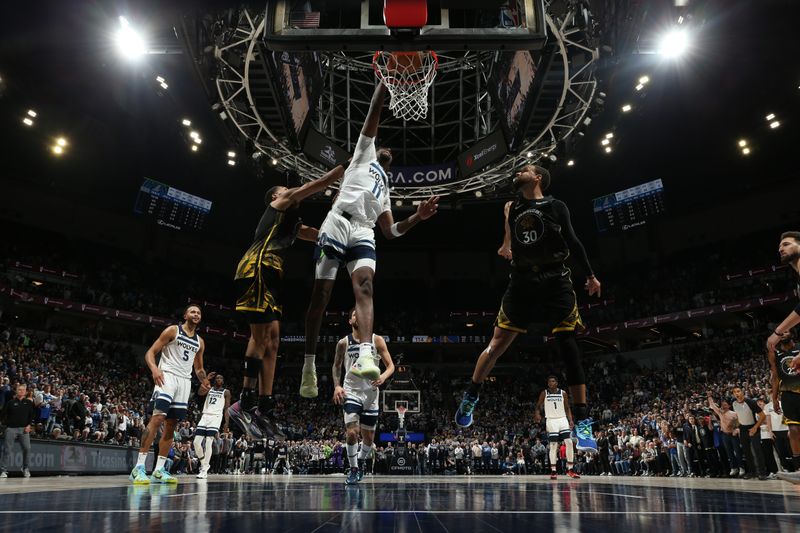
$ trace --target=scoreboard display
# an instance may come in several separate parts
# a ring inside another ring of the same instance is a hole
[[[178,230],[186,228],[198,230],[202,228],[206,218],[211,210],[212,202],[157,181],[145,178],[137,196],[134,208],[135,213],[155,218],[157,224]]]
[[[663,213],[665,209],[663,195],[663,184],[661,178],[640,185],[594,199],[593,208],[596,223],[599,233],[617,229],[628,230],[645,224],[648,218]]]

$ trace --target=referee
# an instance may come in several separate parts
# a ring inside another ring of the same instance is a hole
[[[30,435],[31,427],[36,418],[36,411],[33,403],[30,399],[26,398],[27,388],[26,384],[21,383],[16,386],[16,396],[6,403],[0,415],[0,419],[6,427],[4,445],[5,452],[0,460],[0,478],[7,478],[7,471],[12,455],[12,447],[15,440],[19,439],[23,453],[23,477],[30,477],[29,467],[30,443]]]

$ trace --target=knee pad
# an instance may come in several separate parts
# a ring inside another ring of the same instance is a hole
[[[262,365],[262,360],[260,359],[249,357],[245,357],[243,365],[244,373],[245,377],[253,378],[257,378],[259,377]]]
[[[556,342],[565,366],[567,381],[569,386],[578,385],[582,385],[586,383],[585,374],[580,359],[580,353],[574,332],[559,332],[555,334]]]

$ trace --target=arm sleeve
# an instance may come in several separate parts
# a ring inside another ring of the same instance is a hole
[[[565,203],[558,200],[555,204],[557,214],[562,227],[562,233],[570,249],[570,252],[575,256],[588,277],[594,274],[588,259],[584,246],[578,238],[571,223],[570,213]]]

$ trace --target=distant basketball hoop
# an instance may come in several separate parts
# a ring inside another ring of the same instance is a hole
[[[395,409],[398,415],[399,423],[399,428],[404,430],[404,423],[405,415],[408,410],[408,406],[407,402],[403,401],[395,401]]]
[[[392,52],[377,51],[373,57],[373,65],[377,78],[384,83],[390,94],[390,100],[389,107],[395,117],[407,120],[418,120],[426,118],[428,110],[428,91],[435,78],[438,66],[438,58],[434,51]]]

